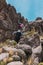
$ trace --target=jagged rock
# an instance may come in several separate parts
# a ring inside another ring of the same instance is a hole
[[[24,38],[24,37],[20,39],[19,44],[28,44],[28,38]]]
[[[39,17],[40,18],[37,18],[42,20],[38,20],[36,21],[35,19],[35,22],[29,23],[28,22],[26,19],[24,19],[23,15],[22,17],[20,13],[17,13],[15,7],[11,6],[11,5],[6,3],[5,0],[2,1],[0,0],[0,5],[1,3],[0,10],[1,8],[0,17],[0,29],[6,30],[5,34],[5,37],[2,38],[4,39],[6,37],[6,39],[10,38],[8,39],[14,39],[12,35],[13,31],[20,29],[19,28],[19,23],[22,23],[25,25],[25,32],[28,31],[30,31],[32,28],[32,26],[36,28],[34,29],[39,32],[37,33],[41,33],[42,35],[43,29],[43,21],[42,23],[43,20]],[[37,21],[41,21],[41,22],[37,22]],[[19,19],[19,22],[18,21]],[[7,34],[8,35],[6,35],[6,34]]]
[[[26,38],[28,37],[24,37],[20,39],[19,44],[26,44],[31,46],[32,47],[40,45],[40,39],[38,34],[34,34],[36,35],[31,35],[33,36]]]
[[[38,34],[36,34],[33,36],[28,40],[30,46],[31,45],[33,48],[35,46],[36,47],[40,45],[40,39]]]
[[[6,5],[6,1],[4,0],[0,0],[0,12]]]
[[[0,56],[0,60],[1,62],[4,58],[4,62],[6,62],[6,57],[9,59],[11,59],[7,62],[12,61],[13,61],[14,58],[16,61],[6,64],[9,65],[23,65],[23,63],[25,63],[24,65],[25,65],[27,60],[28,58],[26,57],[28,57],[32,54],[34,53],[35,54],[31,57],[35,57],[33,56],[36,55],[39,57],[37,58],[35,58],[34,61],[34,65],[37,64],[38,64],[38,59],[40,59],[41,59],[42,62],[43,60],[43,50],[40,44],[40,42],[43,43],[42,39],[41,42],[39,36],[39,35],[43,35],[43,19],[39,17],[34,21],[30,22],[28,22],[28,20],[24,18],[21,14],[22,13],[17,13],[16,9],[14,8],[16,7],[14,7],[9,4],[7,4],[5,0],[0,0],[0,43],[5,41],[5,44],[7,44],[6,40],[9,39],[10,39],[9,43],[8,41],[8,46],[4,46],[2,47],[4,51],[2,53],[2,49],[0,49],[1,50],[0,53],[1,53]],[[15,47],[15,49],[13,45],[12,47],[13,42],[15,44],[15,42],[11,40],[15,40],[14,39],[15,35],[13,35],[13,32],[18,30],[19,28],[23,33],[24,35],[21,36],[20,40],[16,46]],[[24,25],[23,29],[18,27],[20,26],[19,25],[20,23],[24,24]],[[42,57],[40,58],[39,55],[41,56],[42,54]],[[10,56],[12,57],[8,58],[10,54]],[[32,59],[30,63],[33,61]],[[36,31],[37,33],[38,34],[35,33]],[[1,64],[3,65],[3,63]],[[42,45],[43,47],[43,44]],[[41,52],[41,55],[40,54]],[[21,61],[23,62],[20,62]]]
[[[33,21],[35,22],[29,23],[32,29],[32,26],[36,29],[34,30],[39,32],[37,33],[42,35],[43,31],[43,30],[42,26],[43,28],[43,20],[39,18],[40,19]]]
[[[0,28],[6,29],[6,30],[9,30],[10,29],[11,30],[12,29],[12,21],[10,19],[9,15],[3,11],[2,14],[0,15],[0,17],[3,17],[0,19],[0,25],[2,26]],[[6,21],[4,18],[6,16]],[[5,15],[3,16],[3,15]],[[2,19],[3,18],[3,19]]]

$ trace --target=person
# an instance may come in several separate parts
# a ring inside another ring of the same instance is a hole
[[[16,34],[14,40],[18,43],[22,34],[20,30],[19,30],[14,34]]]
[[[18,26],[19,29],[23,30],[24,26],[24,24],[23,23],[19,23]]]

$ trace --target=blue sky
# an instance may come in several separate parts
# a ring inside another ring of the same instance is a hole
[[[33,20],[35,20],[36,17],[42,17],[43,19],[43,0],[7,0],[7,3],[9,3],[14,6],[15,6],[15,7],[17,11],[18,12],[19,12],[26,18],[30,21]]]

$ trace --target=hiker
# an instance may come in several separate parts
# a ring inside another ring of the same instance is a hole
[[[12,34],[16,33],[15,34],[15,36],[14,40],[18,43],[22,34],[20,30],[17,31]]]
[[[17,24],[19,25],[19,29],[23,29],[24,28],[24,24],[22,23]]]
[[[18,18],[18,29],[22,30],[23,33],[25,30],[25,26]]]

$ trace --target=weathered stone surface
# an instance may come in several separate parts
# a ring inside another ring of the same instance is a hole
[[[15,61],[20,61],[21,59],[18,55],[14,55],[12,56]]]
[[[30,54],[32,53],[32,50],[31,46],[30,46],[26,44],[17,44],[16,47],[17,49],[21,49],[27,53],[31,53]]]
[[[43,49],[42,50],[43,46],[43,40],[40,40],[40,36],[43,36],[43,19],[39,17],[34,21],[30,22],[28,22],[28,20],[24,18],[21,14],[22,13],[17,13],[16,9],[14,8],[16,7],[14,7],[9,4],[7,4],[5,0],[0,0],[0,43],[4,43],[3,42],[5,43],[1,46],[0,47],[4,48],[2,49],[0,49],[1,50],[0,53],[0,60],[1,62],[4,58],[4,62],[6,62],[7,62],[8,61],[9,63],[5,65],[26,65],[26,61],[28,60],[28,57],[29,59],[31,55],[33,59],[35,54],[37,57],[35,57],[34,62],[34,64],[32,65],[37,65],[39,61],[38,61],[40,58],[43,63]],[[19,29],[23,32],[23,34],[20,39],[17,45],[14,45],[12,44],[15,37],[15,34],[12,33],[18,30]],[[24,24],[24,27],[23,28],[19,28],[19,25],[20,23]],[[8,39],[11,41],[8,42],[8,46],[6,46],[7,44],[6,40]],[[28,65],[30,65],[33,60],[32,58],[29,63],[31,63]],[[9,61],[8,60],[6,61],[6,60],[7,58],[5,57],[9,57],[8,59],[9,59],[11,60]],[[42,45],[41,47],[40,43],[41,41]],[[39,57],[39,55],[42,56],[42,57]],[[14,63],[13,60],[13,58],[14,59]],[[36,33],[37,31],[37,35]],[[8,56],[12,56],[10,57]],[[12,61],[11,63],[10,61]],[[24,62],[25,64],[23,64]],[[21,61],[23,62],[20,62]]]
[[[4,58],[8,58],[9,57],[9,53],[4,53],[0,54],[0,61],[4,59]]]
[[[40,54],[42,50],[42,46],[40,45],[35,48],[32,48],[32,52],[35,54]],[[40,50],[40,51],[39,52],[39,50]]]
[[[38,34],[34,34],[36,35],[31,35],[33,36],[26,38],[28,37],[24,37],[20,39],[19,44],[26,44],[31,46],[32,47],[41,45],[40,44],[40,39]]]
[[[15,52],[18,50],[15,48],[10,47],[6,46],[7,47],[4,46],[3,48],[4,50],[9,52],[11,50]]]
[[[38,34],[36,34],[30,38],[31,38],[28,40],[30,43],[29,43],[33,48],[34,46],[36,47],[40,45],[40,39]],[[31,44],[32,43],[32,44]]]
[[[36,57],[33,63],[33,65],[38,65],[39,63],[39,59],[40,58]]]
[[[19,61],[15,61],[15,62],[8,63],[7,65],[23,65],[23,63]]]
[[[26,59],[26,55],[24,51],[20,49],[13,48],[9,47],[3,47],[4,50],[8,52],[11,51],[12,51],[16,54],[17,52],[17,56],[18,55],[24,59],[25,57]]]
[[[36,31],[38,31],[39,34],[42,34],[43,30],[43,20],[39,17],[33,22],[31,23],[30,21],[29,24],[27,19],[24,19],[23,15],[22,17],[20,13],[17,13],[15,7],[14,7],[9,4],[7,4],[5,0],[2,1],[0,0],[0,29],[3,29],[5,32],[6,30],[5,35],[2,40],[1,40],[1,39],[0,37],[0,41],[4,41],[3,40],[5,38],[6,39],[10,38],[8,39],[14,39],[14,37],[12,35],[15,30],[21,29],[21,30],[23,29],[19,28],[19,23],[23,23],[25,27],[24,26],[24,31],[27,32],[28,31],[32,31],[30,30],[34,27]],[[18,23],[18,21],[19,21],[19,22]],[[7,34],[7,35],[6,36],[6,34]]]

